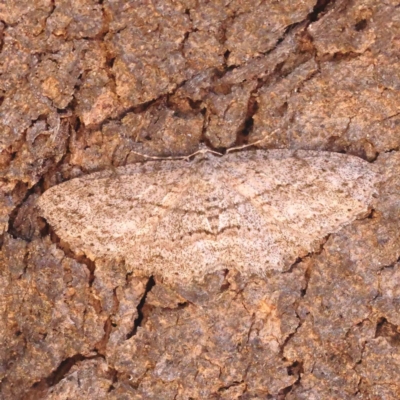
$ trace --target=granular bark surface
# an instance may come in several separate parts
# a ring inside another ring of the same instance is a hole
[[[0,398],[5,400],[34,399],[297,399],[399,399],[400,337],[400,36],[399,0],[204,1],[8,0],[0,4],[0,348]],[[93,261],[68,246],[40,216],[36,204],[41,194],[57,184],[98,171],[108,171],[118,181],[118,167],[152,158],[188,155],[206,145],[216,151],[255,142],[258,148],[325,151],[355,155],[373,164],[380,174],[379,193],[370,212],[324,238],[316,250],[300,257],[284,271],[270,271],[265,277],[245,276],[233,267],[208,274],[202,282],[184,283],[164,281],[160,275],[137,277],[124,259]]]

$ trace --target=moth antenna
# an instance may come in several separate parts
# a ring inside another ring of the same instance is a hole
[[[250,143],[240,146],[233,147],[226,150],[226,154],[227,154],[234,151],[239,150],[250,147],[254,146],[266,140],[267,139],[267,135],[264,136],[264,137],[254,142]],[[271,135],[277,132],[280,129],[276,129],[270,133]]]

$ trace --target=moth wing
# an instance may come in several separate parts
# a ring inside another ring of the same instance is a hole
[[[191,166],[185,161],[162,161],[161,163],[151,162],[141,165],[132,165],[118,168],[111,172],[101,172],[70,180],[47,190],[39,199],[38,204],[41,213],[50,224],[61,239],[68,243],[72,250],[78,253],[83,252],[92,260],[100,257],[119,258],[135,252],[135,247],[143,238],[147,239],[154,236],[158,221],[162,214],[175,202],[184,182],[183,176],[187,174],[187,170]]]

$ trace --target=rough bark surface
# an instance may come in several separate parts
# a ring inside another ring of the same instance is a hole
[[[0,4],[0,397],[5,400],[24,399],[363,399],[400,399],[400,324],[400,0],[203,1],[49,0],[8,0]],[[319,250],[296,261],[287,272],[272,272],[264,279],[243,277],[234,269],[208,275],[202,284],[184,285],[163,282],[159,277],[134,277],[123,262],[91,261],[71,251],[37,214],[36,199],[48,188],[71,178],[144,160],[140,154],[163,157],[191,154],[204,142],[216,150],[259,140],[259,147],[334,151],[356,155],[378,166],[382,175],[379,198],[370,214],[327,237]]]

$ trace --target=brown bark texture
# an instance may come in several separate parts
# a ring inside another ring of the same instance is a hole
[[[213,0],[4,0],[0,6],[0,399],[133,399],[288,399],[400,399],[400,0]],[[202,143],[219,150],[258,141],[258,148],[327,151],[353,154],[379,166],[382,176],[379,197],[370,213],[325,238],[319,250],[299,259],[285,272],[270,272],[265,278],[245,277],[233,269],[207,275],[204,281],[187,284],[164,282],[159,276],[139,277],[128,271],[123,260],[91,260],[72,251],[37,213],[36,200],[46,189],[72,178],[146,160],[141,154],[159,157],[187,155],[197,151]]]

